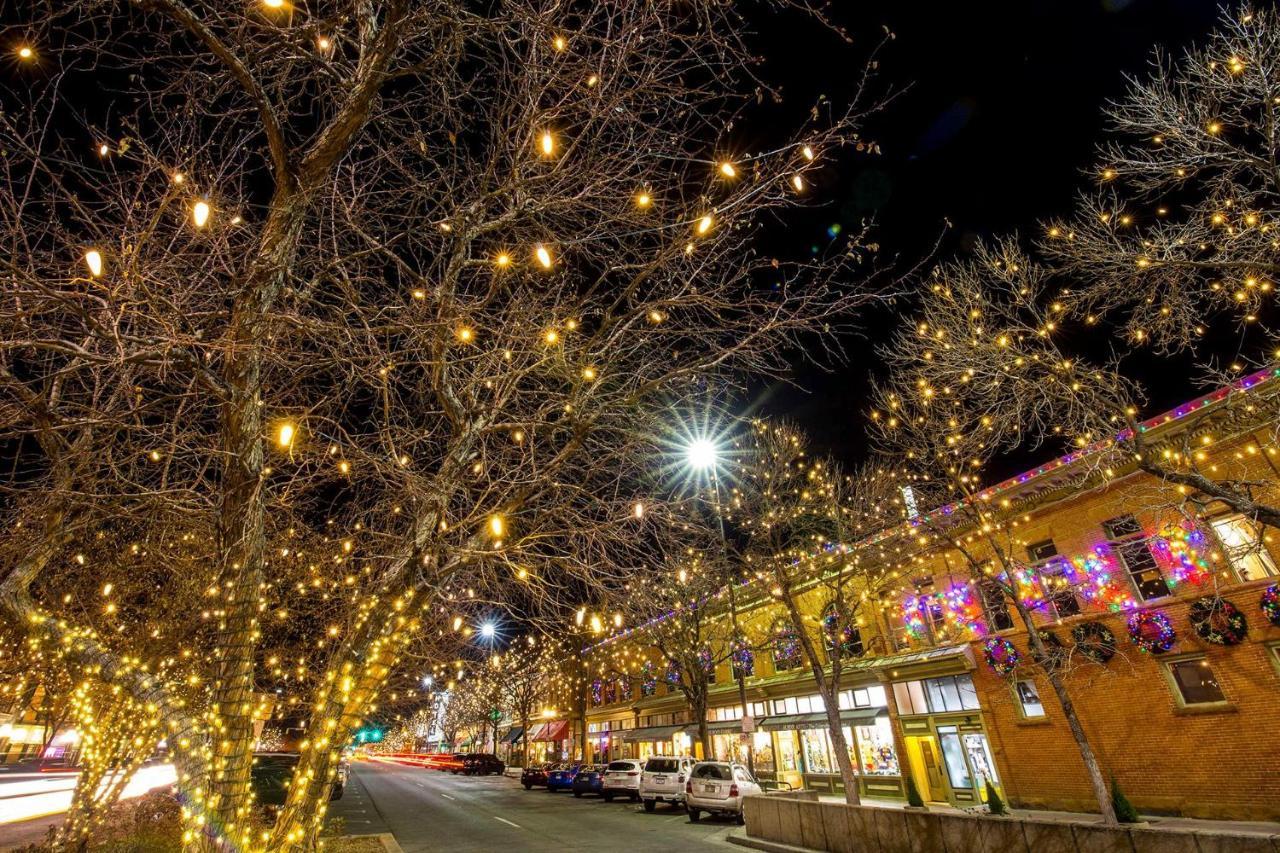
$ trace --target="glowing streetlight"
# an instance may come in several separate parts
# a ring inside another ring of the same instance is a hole
[[[496,637],[497,629],[495,624],[491,622],[485,622],[480,626],[479,631],[481,638],[487,640],[491,640]]]
[[[719,454],[718,450],[714,443],[706,439],[696,439],[687,446],[685,452],[686,461],[692,468],[701,470],[715,467]]]

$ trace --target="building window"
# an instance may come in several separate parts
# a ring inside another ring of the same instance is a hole
[[[946,676],[918,681],[893,683],[894,694],[899,713],[905,715],[978,710],[980,706],[971,676],[967,674]]]
[[[1207,659],[1200,657],[1169,662],[1168,666],[1170,674],[1179,694],[1181,704],[1188,706],[1221,703],[1226,701]]]
[[[824,641],[829,658],[835,658],[837,650],[840,657],[858,657],[865,653],[859,630],[847,616],[842,613],[839,604],[833,601],[828,604],[824,611],[822,622]]]
[[[1028,555],[1039,576],[1046,602],[1057,620],[1080,614],[1082,610],[1080,602],[1068,573],[1069,563],[1060,557],[1053,539],[1047,539],[1027,546]]]
[[[1046,716],[1044,707],[1039,695],[1038,690],[1034,682],[1029,680],[1018,680],[1015,686],[1015,691],[1022,714],[1025,719],[1040,719]]]
[[[1242,581],[1247,581],[1276,576],[1278,572],[1275,562],[1263,543],[1263,538],[1257,525],[1242,515],[1233,515],[1211,521],[1214,531],[1224,550],[1226,557]]]
[[[772,630],[774,667],[777,672],[791,670],[801,665],[801,650],[799,637],[794,627],[785,619],[780,619],[775,622]]]
[[[1134,587],[1143,601],[1158,598],[1169,595],[1169,587],[1159,566],[1149,547],[1140,525],[1133,515],[1123,515],[1103,522],[1102,526],[1108,538],[1111,549],[1130,577]]]
[[[982,604],[989,630],[994,631],[1008,630],[1014,627],[1014,622],[1009,612],[1004,592],[998,583],[984,578],[979,583],[979,588]]]

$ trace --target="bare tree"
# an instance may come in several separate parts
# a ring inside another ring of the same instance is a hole
[[[1,434],[21,447],[10,507],[27,531],[0,584],[4,613],[39,643],[70,645],[69,661],[151,708],[176,752],[190,847],[313,848],[339,749],[377,701],[415,631],[452,616],[465,590],[502,589],[533,613],[620,583],[637,552],[633,491],[669,406],[734,386],[741,371],[779,371],[787,344],[812,330],[835,332],[870,291],[844,285],[861,249],[799,264],[757,255],[751,245],[763,219],[799,202],[834,151],[856,139],[855,113],[816,114],[812,125],[756,154],[735,147],[733,129],[757,93],[735,8],[710,5],[597,4],[583,8],[526,0],[483,11],[452,3],[218,4],[167,0],[23,7],[30,87],[9,92],[1,123],[0,229],[8,246],[0,327]],[[196,713],[173,682],[125,654],[114,636],[87,631],[39,587],[93,531],[130,520],[158,536],[173,517],[187,518],[213,546],[202,581],[212,637],[195,660],[210,712]],[[247,822],[254,698],[267,682],[289,677],[311,733],[286,803],[265,843]],[[273,559],[286,558],[288,530],[326,544],[288,593],[273,586]],[[302,677],[260,655],[269,612],[296,645],[315,648]],[[293,620],[296,596],[335,604],[329,620]],[[121,92],[107,105],[97,96],[104,81]]]

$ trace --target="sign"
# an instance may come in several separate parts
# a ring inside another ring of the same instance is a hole
[[[745,714],[742,719],[741,724],[743,734],[750,734],[755,732],[756,728],[756,724],[754,718],[749,714]]]

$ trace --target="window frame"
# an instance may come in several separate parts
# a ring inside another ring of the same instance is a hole
[[[1161,662],[1161,669],[1174,700],[1177,708],[1192,711],[1216,710],[1232,707],[1232,703],[1217,676],[1212,664],[1202,651],[1174,656]],[[1183,693],[1182,687],[1174,671],[1175,666],[1193,662],[1204,662],[1208,664],[1215,683],[1222,698],[1205,702],[1188,702]]]
[[[1048,719],[1048,710],[1040,692],[1039,686],[1033,678],[1021,678],[1013,681],[1011,686],[1021,719],[1030,722],[1040,722]],[[1033,715],[1028,713],[1025,700],[1020,689],[1022,684],[1030,684],[1040,708],[1040,713]]]
[[[1150,538],[1134,513],[1124,513],[1101,522],[1109,550],[1124,572],[1139,604],[1145,605],[1169,596],[1173,593],[1166,574],[1151,546]],[[1161,593],[1149,596],[1143,591],[1138,575],[1152,571],[1157,572],[1163,586]],[[1140,547],[1151,563],[1149,568],[1135,568],[1131,566],[1125,552]],[[1115,529],[1126,520],[1131,521],[1135,530],[1128,532]]]
[[[1255,528],[1249,532],[1253,535],[1260,534],[1265,537],[1265,530],[1257,531],[1258,525],[1241,513],[1233,513],[1229,512],[1205,519],[1205,523],[1209,528],[1216,543],[1236,580],[1240,582],[1250,582],[1280,578],[1280,566],[1265,543],[1265,538],[1258,539],[1256,548],[1239,558],[1244,559],[1255,559],[1265,564],[1264,573],[1268,565],[1271,571],[1255,578],[1245,578],[1241,573],[1241,569],[1232,551],[1239,551],[1242,546],[1229,545],[1219,532],[1219,525],[1234,522],[1242,523],[1246,527]]]

